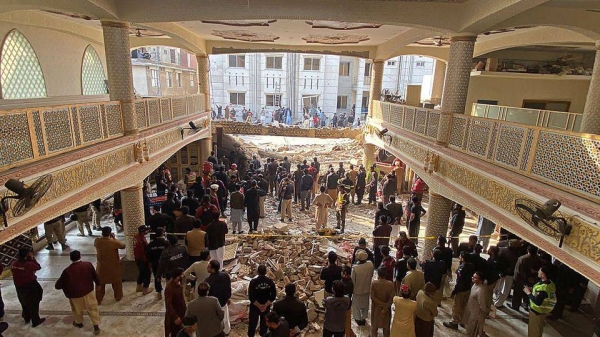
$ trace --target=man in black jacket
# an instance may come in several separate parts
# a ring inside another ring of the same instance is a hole
[[[166,249],[169,245],[168,241],[164,238],[164,228],[160,227],[155,230],[156,237],[148,244],[147,249],[147,256],[149,261],[151,265],[152,271],[154,275],[154,283],[157,294],[158,299],[162,299],[162,290],[161,276],[158,271],[159,271],[159,263],[162,252]]]
[[[451,228],[450,229],[451,245],[454,252],[458,257],[459,235],[462,234],[465,223],[466,212],[462,209],[462,205],[455,203],[453,208],[451,221],[450,224]]]
[[[250,184],[251,188],[245,191],[244,198],[244,206],[247,211],[247,219],[249,223],[249,233],[251,233],[258,230],[258,225],[260,212],[259,205],[259,197],[266,195],[266,191],[261,189],[257,188],[257,182],[253,179]]]
[[[300,198],[301,186],[301,181],[304,174],[301,164],[298,164],[297,167],[292,176],[292,180],[294,181],[294,203],[297,204],[298,202],[298,198]]]
[[[264,336],[267,332],[267,327],[265,317],[270,311],[272,302],[275,300],[277,291],[275,284],[270,278],[266,276],[267,270],[266,265],[259,265],[257,269],[258,275],[249,282],[248,293],[250,302],[249,311],[248,334],[249,337],[254,337],[258,323],[257,320],[260,320],[260,328],[259,332],[260,336]]]
[[[307,210],[310,206],[311,195],[311,191],[313,187],[313,175],[309,174],[308,169],[305,169],[301,178],[300,185],[301,210],[302,211]]]
[[[206,236],[208,243],[208,248],[210,252],[211,258],[218,261],[220,266],[219,271],[221,267],[222,267],[225,241],[225,237],[228,232],[228,227],[225,222],[220,220],[218,216],[214,216],[213,220],[207,228],[206,232]]]
[[[357,200],[356,204],[361,204],[365,192],[366,184],[366,172],[363,166],[361,165],[358,172],[356,179],[355,185],[355,189],[357,198]]]
[[[187,269],[189,263],[186,247],[179,244],[177,236],[173,235],[168,235],[167,239],[169,243],[168,247],[162,251],[159,261],[158,269],[160,277],[166,274],[166,278],[169,279],[172,277],[172,272],[178,268]]]
[[[218,299],[220,305],[224,312],[223,327],[224,327],[223,331],[226,335],[230,333],[231,327],[229,319],[228,304],[230,300],[232,291],[231,290],[231,280],[228,274],[220,271],[220,261],[212,259],[206,269],[211,273],[204,281],[210,285],[208,296],[212,296]]]
[[[291,333],[295,335],[300,333],[308,324],[308,318],[305,304],[295,296],[296,290],[295,284],[290,283],[285,286],[285,292],[286,296],[280,300],[276,301],[273,305],[273,312],[275,312],[281,317],[286,319],[289,325],[289,330],[295,330]]]
[[[336,200],[337,196],[337,190],[339,177],[334,171],[333,167],[329,168],[329,172],[326,177],[326,185],[328,193],[333,200]]]
[[[460,257],[460,265],[456,272],[457,275],[455,289],[451,292],[454,299],[452,311],[452,321],[442,323],[446,327],[454,330],[458,330],[458,325],[462,321],[469,297],[472,284],[472,278],[475,271],[474,265],[471,263],[470,259],[471,255],[465,252],[461,252]]]

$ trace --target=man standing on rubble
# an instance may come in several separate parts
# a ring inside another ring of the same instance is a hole
[[[355,204],[360,205],[362,202],[366,187],[366,173],[364,167],[361,165],[359,168],[356,178],[355,183],[355,187],[357,200]]]
[[[281,317],[285,317],[289,324],[289,328],[291,331],[290,336],[299,335],[301,331],[308,326],[308,317],[306,307],[303,301],[300,300],[295,296],[296,292],[296,285],[293,283],[289,283],[285,285],[285,297],[277,301],[273,305],[273,311],[277,313]]]
[[[366,319],[369,313],[369,303],[370,291],[374,268],[373,263],[367,260],[368,256],[367,252],[363,250],[358,250],[356,253],[357,264],[352,267],[351,277],[354,284],[352,306],[352,315],[359,326],[362,326],[366,324]]]
[[[347,212],[348,205],[350,201],[349,198],[349,190],[346,189],[345,185],[338,185],[338,194],[336,202],[336,213],[337,225],[336,229],[341,229],[340,233],[344,233],[345,229],[346,216]]]
[[[266,195],[266,191],[261,189],[257,188],[257,182],[253,179],[250,185],[252,187],[244,193],[244,206],[247,211],[247,219],[249,223],[249,233],[251,233],[258,230],[259,215],[259,200],[260,196]]]
[[[277,290],[274,281],[266,276],[267,270],[266,265],[259,265],[257,271],[258,275],[251,280],[248,287],[248,294],[250,303],[249,310],[248,337],[254,337],[258,323],[257,320],[260,321],[260,328],[259,332],[260,336],[264,336],[267,332],[267,327],[265,317],[270,311],[271,305],[276,298]]]
[[[326,227],[327,223],[328,209],[334,202],[332,198],[326,193],[326,187],[321,185],[320,189],[320,193],[314,199],[312,203],[316,206],[316,216],[315,214],[316,222],[316,229],[317,231],[322,228]]]

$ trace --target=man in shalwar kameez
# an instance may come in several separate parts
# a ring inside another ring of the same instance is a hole
[[[352,266],[351,278],[354,285],[352,301],[352,316],[358,325],[366,325],[366,319],[369,314],[369,303],[372,278],[374,270],[374,266],[372,262],[368,260],[368,253],[362,249],[357,251],[355,255],[358,263]]]
[[[326,190],[325,186],[320,186],[320,193],[316,196],[312,202],[312,204],[316,206],[316,217],[315,215],[316,223],[316,229],[317,231],[322,228],[326,227],[327,223],[328,213],[328,208],[333,204],[334,200],[325,192]]]

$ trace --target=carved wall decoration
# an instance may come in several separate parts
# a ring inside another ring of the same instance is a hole
[[[246,27],[253,26],[271,26],[269,25],[278,21],[273,19],[274,20],[203,20],[200,22],[207,24],[216,24],[230,26]]]
[[[330,45],[341,44],[357,44],[364,41],[368,41],[369,37],[365,35],[359,35],[337,34],[332,35],[310,35],[307,37],[303,37],[302,39],[309,43],[332,44]]]
[[[339,22],[341,21],[326,21],[317,20],[313,21],[305,21],[305,23],[309,25],[313,28],[321,28],[337,30],[348,30],[368,28],[378,28],[382,26],[381,24],[365,23]]]
[[[272,34],[264,33],[258,33],[242,30],[215,30],[210,34],[212,35],[224,38],[224,39],[235,40],[250,42],[273,42],[280,37]]]
[[[211,123],[212,127],[212,133],[216,133],[216,128],[222,128],[224,134],[262,135],[267,135],[293,137],[307,137],[330,138],[351,138],[353,139],[361,133],[361,130],[355,129],[331,129],[327,128],[315,129],[309,129],[297,127],[288,127],[282,128],[252,124],[240,122],[232,122],[214,121]]]

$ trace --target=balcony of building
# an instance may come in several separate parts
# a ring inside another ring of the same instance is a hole
[[[473,105],[474,115],[453,114],[447,147],[436,144],[442,118],[441,111],[391,103],[375,101],[371,116],[365,130],[365,140],[389,151],[403,160],[430,185],[463,204],[467,204],[478,213],[490,218],[547,250],[554,256],[582,270],[592,279],[600,280],[596,272],[600,257],[594,243],[600,239],[600,213],[597,206],[600,202],[600,136],[571,131],[577,120],[576,114],[501,107]],[[571,234],[565,237],[563,248],[557,248],[557,236],[544,228],[530,226],[520,218],[515,207],[515,199],[532,199],[542,203],[551,197],[562,201],[562,214],[574,226]],[[562,118],[563,124],[557,123]]]

